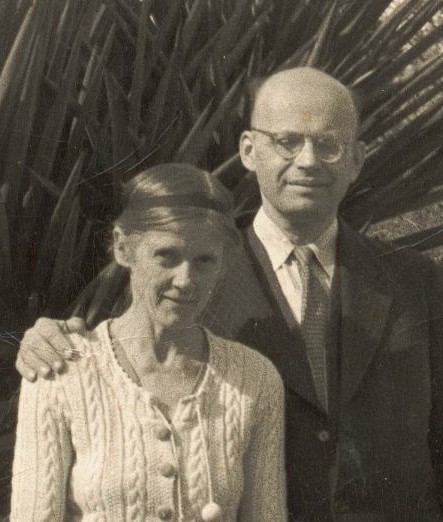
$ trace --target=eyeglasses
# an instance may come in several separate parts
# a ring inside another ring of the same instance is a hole
[[[328,163],[336,163],[341,159],[344,153],[346,145],[340,143],[334,135],[330,134],[326,134],[314,136],[306,136],[301,134],[293,133],[284,135],[270,132],[255,128],[251,128],[252,131],[258,132],[270,138],[275,151],[283,158],[287,160],[291,160],[297,157],[304,147],[308,137],[311,141],[315,152],[316,157],[322,161]]]

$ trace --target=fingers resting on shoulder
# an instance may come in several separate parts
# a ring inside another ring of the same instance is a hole
[[[65,334],[70,333],[75,333],[84,334],[86,331],[86,326],[84,320],[80,318],[74,317],[64,321],[60,321],[47,318],[42,318],[38,319],[33,327],[26,331],[20,346],[16,362],[16,368],[23,377],[30,381],[34,381],[39,376],[47,379],[54,372],[58,373],[64,370],[66,366],[65,361],[73,358],[77,355],[75,348]]]

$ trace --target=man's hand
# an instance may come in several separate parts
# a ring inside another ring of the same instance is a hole
[[[86,330],[86,326],[84,320],[80,318],[74,317],[66,321],[58,321],[46,318],[39,318],[31,329],[27,330],[21,343],[16,363],[16,368],[23,377],[32,382],[36,380],[37,376],[48,378],[53,371],[59,373],[65,369],[65,361],[73,358],[76,353],[74,348],[65,335],[67,333],[76,333],[83,334]]]

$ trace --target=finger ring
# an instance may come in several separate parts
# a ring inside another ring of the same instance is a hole
[[[67,321],[63,321],[60,326],[61,331],[66,334],[70,333],[69,326],[68,328]]]

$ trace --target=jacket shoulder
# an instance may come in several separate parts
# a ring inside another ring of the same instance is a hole
[[[406,278],[410,283],[416,280],[423,283],[423,277],[428,278],[435,275],[436,270],[436,266],[430,258],[411,248],[403,247],[397,247],[390,242],[376,237],[368,237],[350,228],[347,224],[341,223],[342,227],[342,232],[345,237],[348,244],[353,244],[358,245],[357,251],[362,261],[376,265],[388,277],[390,281],[399,283]],[[352,253],[352,249],[348,247],[348,251]]]

